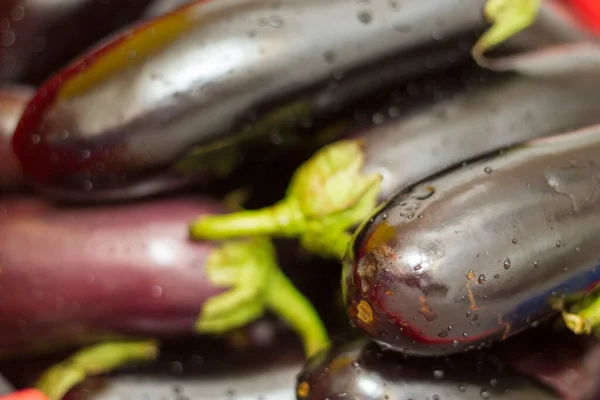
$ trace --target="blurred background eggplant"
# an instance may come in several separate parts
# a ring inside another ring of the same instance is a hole
[[[367,400],[401,399],[422,400],[446,399],[461,400],[475,400],[495,398],[520,400],[524,399],[541,400],[562,398],[550,390],[518,373],[490,353],[468,354],[460,357],[431,359],[408,358],[391,351],[385,351],[373,343],[363,339],[348,342],[339,342],[330,351],[319,354],[308,361],[297,380],[297,400],[340,400],[345,398]]]
[[[300,236],[310,250],[321,255],[342,257],[349,237],[342,236],[334,246],[328,239],[306,230],[317,226],[329,235],[340,229],[354,228],[371,212],[373,206],[408,185],[460,162],[530,139],[557,134],[600,122],[600,96],[600,46],[593,42],[579,42],[575,44],[566,44],[528,53],[509,59],[510,68],[503,72],[486,71],[473,64],[446,69],[443,76],[422,82],[412,81],[407,90],[417,95],[394,98],[391,108],[382,110],[361,127],[351,126],[339,134],[345,139],[321,149],[308,161],[297,169],[285,198],[270,207],[228,215],[208,216],[196,219],[192,226],[192,235],[197,238],[217,239],[249,235],[265,235]],[[372,203],[362,211],[351,213],[343,222],[338,215],[342,211],[356,210],[365,199]],[[328,201],[331,187],[341,174],[348,174],[348,179],[335,188],[335,201]],[[336,160],[335,168],[330,168],[330,159]],[[312,179],[319,184],[304,185]],[[311,208],[316,203],[320,208]]]
[[[9,189],[13,189],[23,184],[22,179],[22,174],[20,165],[12,150],[12,141],[14,130],[22,113],[35,92],[32,87],[21,85],[2,85],[0,88],[0,192]]]
[[[343,288],[350,318],[363,332],[378,341],[405,353],[424,356],[445,355],[484,346],[493,341],[504,340],[557,315],[556,309],[562,310],[563,297],[586,293],[600,281],[596,240],[600,223],[600,199],[598,195],[599,168],[595,161],[600,153],[600,124],[585,129],[523,143],[502,153],[456,167],[406,188],[388,200],[357,231],[344,263]],[[588,333],[600,325],[596,292],[591,292],[588,307],[574,300],[565,311],[567,325],[578,334]]]
[[[317,345],[323,329],[310,304],[300,296],[276,267],[271,269],[274,256],[261,240],[224,243],[196,243],[189,241],[186,222],[196,214],[221,212],[225,209],[218,202],[205,198],[173,198],[103,207],[68,208],[55,206],[32,197],[7,196],[0,198],[0,262],[2,266],[2,289],[0,293],[0,355],[7,356],[28,351],[53,349],[53,345],[74,345],[124,336],[168,338],[203,333],[220,333],[230,327],[217,324],[229,311],[199,320],[207,311],[207,305],[225,291],[244,288],[256,291],[258,297],[244,300],[236,306],[240,312],[263,303],[280,316],[288,313],[266,305],[273,289],[278,291],[277,295],[292,295],[285,300],[292,313],[301,313],[302,325],[292,318],[282,318],[294,331],[313,330],[308,335],[315,335]],[[228,267],[241,281],[224,281]],[[257,268],[260,275],[247,275],[253,268]]]
[[[107,35],[139,18],[152,0],[130,0],[126,1],[110,0],[3,0],[0,4],[0,29],[2,45],[0,49],[0,81],[36,85],[41,83],[83,50]]]
[[[400,4],[381,0],[366,5],[340,0],[319,1],[226,0],[215,2],[197,1],[172,12],[133,26],[104,40],[59,71],[41,87],[20,121],[14,141],[14,149],[28,177],[47,195],[82,201],[114,200],[144,196],[181,187],[213,175],[222,176],[238,162],[238,151],[231,146],[241,140],[297,129],[309,121],[335,117],[340,109],[365,96],[428,71],[439,70],[470,59],[470,47],[488,25],[482,14],[483,0],[414,0]],[[566,29],[567,33],[557,35],[563,42],[586,34]],[[539,35],[547,42],[550,35]]]

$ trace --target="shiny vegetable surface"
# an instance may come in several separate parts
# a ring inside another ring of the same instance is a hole
[[[365,340],[357,340],[336,345],[329,351],[317,354],[308,361],[304,369],[298,376],[297,400],[336,400],[347,399],[373,400],[396,399],[427,400],[451,399],[456,400],[475,400],[496,398],[520,400],[529,399],[533,400],[560,399],[558,395],[520,375],[493,356],[485,353],[464,355],[460,357],[443,359],[432,359],[406,358],[394,352],[381,350],[378,346]]]
[[[215,150],[228,148],[239,139],[285,130],[308,119],[337,114],[340,107],[394,83],[468,59],[470,47],[488,26],[482,12],[485,0],[412,0],[401,4],[384,0],[373,1],[367,5],[345,0],[234,0],[212,1],[199,0],[172,12],[131,27],[103,41],[50,78],[39,90],[20,122],[14,139],[14,149],[28,176],[48,195],[94,201],[139,197],[188,185],[192,180],[223,176],[237,161],[237,154],[214,155]],[[158,176],[160,183],[149,185]]]
[[[273,248],[267,240],[255,239],[219,243],[213,242],[196,243],[188,240],[185,222],[195,214],[223,212],[224,208],[216,202],[208,199],[175,198],[107,207],[68,208],[53,206],[34,198],[7,196],[0,199],[0,263],[2,267],[2,290],[0,294],[0,350],[5,353],[60,344],[71,344],[124,336],[147,337],[171,337],[194,333],[222,333],[243,325],[261,316],[266,309],[271,309],[301,334],[309,354],[321,346],[326,335],[319,319],[311,305],[294,287],[277,267]]]
[[[597,189],[600,172],[597,161],[600,150],[600,124],[586,129],[521,144],[503,153],[452,169],[404,189],[380,207],[374,216],[357,230],[343,268],[343,285],[348,311],[354,323],[369,336],[402,352],[422,356],[445,355],[476,348],[510,337],[557,314],[552,310],[568,304],[566,320],[579,334],[597,326],[597,307],[590,303],[597,294],[571,305],[572,297],[592,289],[600,278],[596,241],[600,219],[600,200]]]
[[[225,215],[201,217],[195,220],[191,228],[193,237],[215,239],[257,234],[263,234],[300,237],[307,248],[321,255],[342,257],[349,239],[346,230],[355,226],[370,214],[376,204],[407,185],[464,160],[529,139],[546,136],[600,122],[600,98],[597,94],[600,87],[600,45],[582,42],[555,47],[504,60],[504,73],[493,73],[472,67],[466,78],[458,77],[461,86],[451,95],[445,94],[438,100],[407,112],[405,103],[395,110],[402,115],[360,130],[345,132],[346,139],[323,148],[297,170],[291,181],[285,198],[271,207]],[[565,98],[569,98],[569,106],[564,105]]]
[[[2,21],[2,45],[0,49],[0,81],[8,81],[32,84],[38,84],[60,68],[78,53],[98,40],[138,18],[151,0],[129,0],[124,2],[117,0],[3,0],[0,4],[0,17]]]
[[[22,184],[21,168],[19,163],[12,150],[12,140],[15,128],[22,113],[25,109],[28,102],[34,94],[34,89],[28,86],[14,85],[4,85],[0,87],[0,191],[13,188]]]

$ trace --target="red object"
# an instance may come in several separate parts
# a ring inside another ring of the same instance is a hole
[[[23,390],[4,396],[0,396],[0,400],[50,400],[42,392],[36,389],[27,389]]]
[[[570,7],[583,24],[587,25],[592,31],[599,35],[600,35],[600,0],[566,0],[567,5]]]

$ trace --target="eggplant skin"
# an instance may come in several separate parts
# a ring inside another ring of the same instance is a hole
[[[227,135],[245,131],[246,127],[271,133],[289,124],[326,115],[337,115],[338,107],[381,89],[388,89],[390,84],[470,59],[469,48],[488,26],[481,12],[485,0],[412,0],[396,10],[385,0],[379,0],[367,6],[344,0],[230,0],[218,1],[196,0],[172,12],[134,25],[99,42],[44,82],[20,121],[14,141],[15,151],[30,179],[38,183],[65,187],[90,193],[166,169],[171,170],[194,146],[211,144]],[[443,39],[432,41],[432,32]],[[330,24],[333,19],[344,23]],[[399,32],[408,29],[410,34]]]
[[[550,300],[566,294],[585,292],[599,282],[597,239],[600,234],[600,198],[598,188],[600,168],[595,161],[600,153],[600,124],[582,130],[526,143],[502,153],[475,161],[464,167],[457,167],[408,187],[384,203],[357,231],[343,266],[343,290],[349,314],[354,324],[377,341],[409,354],[427,356],[446,355],[483,346],[494,341],[501,341],[554,316]]]
[[[192,334],[194,324],[206,299],[223,292],[226,288],[215,287],[210,281],[204,268],[207,257],[216,248],[216,244],[190,241],[188,237],[187,222],[197,215],[218,213],[225,211],[218,202],[208,199],[168,199],[106,207],[60,208],[32,197],[0,196],[0,283],[0,353],[24,347],[119,334],[169,337],[175,335]]]
[[[23,177],[19,161],[13,153],[12,144],[13,134],[22,113],[25,109],[29,100],[33,97],[35,91],[33,88],[23,85],[4,85],[0,87],[0,192],[4,189],[11,189],[22,184]]]
[[[456,358],[409,358],[392,351],[385,351],[375,344],[364,339],[359,339],[352,342],[339,342],[328,352],[316,355],[308,361],[297,379],[297,400],[336,400],[349,399],[372,400],[397,399],[426,400],[455,399],[466,400],[483,399],[487,398],[513,400],[532,400],[561,399],[556,394],[534,382],[524,378],[491,354],[484,353],[463,355]]]

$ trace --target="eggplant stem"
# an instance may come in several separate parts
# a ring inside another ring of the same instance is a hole
[[[317,312],[313,306],[297,289],[290,281],[283,272],[278,269],[272,274],[266,295],[267,304],[270,309],[278,315],[301,337],[304,347],[305,354],[307,358],[322,350],[327,348],[329,341],[327,330]]]
[[[296,202],[284,200],[269,207],[256,210],[246,210],[224,215],[209,216],[196,219],[190,224],[190,234],[193,239],[200,240],[206,239],[211,240],[227,239],[237,237],[262,235],[273,236],[293,237],[303,230],[305,221],[303,214]]]
[[[276,263],[276,251],[270,241],[262,236],[249,239],[225,242],[208,257],[207,273],[214,286],[230,287],[229,290],[206,301],[195,326],[197,333],[210,334],[222,334],[247,324],[263,315],[266,309],[272,309],[298,333],[302,339],[308,355],[326,345],[328,338],[321,319],[311,304],[294,286],[285,276]]]
[[[478,64],[485,67],[488,63],[484,55],[485,52],[494,48],[503,42],[532,25],[537,18],[541,4],[541,0],[488,0],[485,5],[484,12],[486,19],[493,24],[479,39],[473,47],[471,52],[474,59]]]
[[[159,351],[157,342],[153,340],[108,342],[81,349],[67,359],[47,369],[37,381],[36,388],[42,392],[51,400],[61,400],[73,387],[82,382],[88,377],[105,373],[128,364],[146,361],[151,361],[157,358]]]
[[[343,140],[324,147],[297,169],[289,184],[286,197],[272,206],[257,210],[240,211],[232,214],[203,217],[192,222],[190,226],[191,238],[214,240],[246,236],[271,236],[298,237],[308,251],[326,257],[340,258],[346,245],[345,231],[358,224],[371,214],[377,203],[381,188],[382,177],[379,173],[367,174],[362,173],[365,161],[364,140]]]

